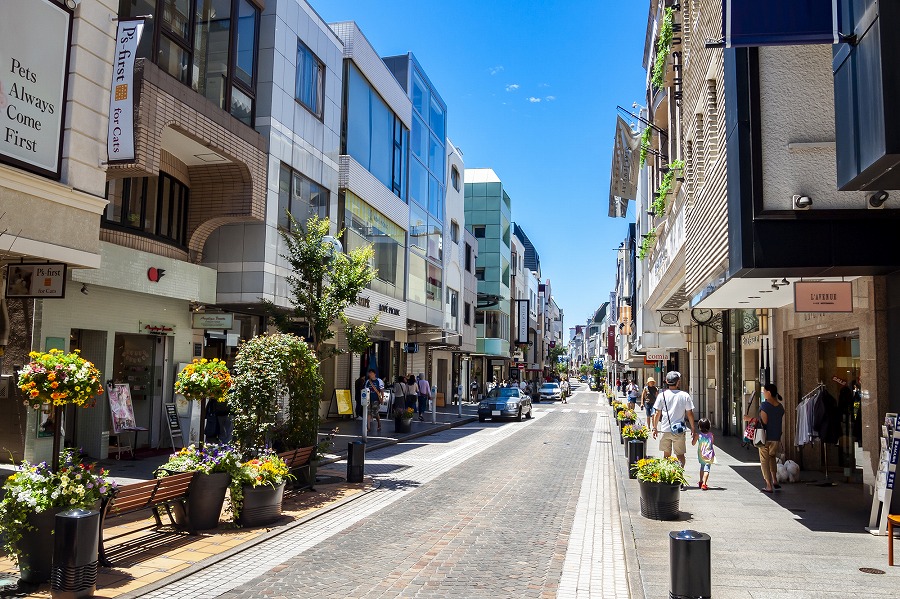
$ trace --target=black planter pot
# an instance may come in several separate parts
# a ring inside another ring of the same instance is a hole
[[[412,426],[412,419],[396,418],[394,420],[394,429],[396,433],[410,433]]]
[[[620,444],[624,444],[625,440],[622,432],[625,426],[630,425],[634,425],[634,420],[623,420],[619,421],[620,429],[619,428],[620,438]]]
[[[238,519],[238,523],[242,526],[250,527],[267,525],[281,518],[283,494],[285,487],[284,482],[277,486],[263,485],[257,487],[243,486],[244,499]]]
[[[53,534],[56,514],[69,508],[55,508],[36,514],[30,514],[27,518],[28,525],[35,530],[23,530],[21,538],[17,544],[19,552],[19,559],[20,579],[26,583],[38,584],[49,581],[52,572]]]
[[[185,509],[181,503],[176,503],[173,507],[173,515],[177,524],[184,526],[189,526],[194,530],[205,530],[217,528],[224,501],[226,491],[231,481],[230,475],[226,473],[213,473],[208,475],[201,474],[195,475],[191,482],[185,513]]]
[[[674,520],[678,518],[680,511],[680,484],[666,484],[646,482],[639,482],[641,498],[640,497],[641,515],[649,519],[660,520]]]
[[[635,479],[636,475],[632,467],[633,465],[646,456],[646,440],[642,439],[630,439],[626,447],[627,449],[627,454],[629,474],[629,479]]]

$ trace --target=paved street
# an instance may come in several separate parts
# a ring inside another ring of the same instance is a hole
[[[534,420],[518,423],[474,423],[367,454],[367,472],[380,480],[381,488],[352,503],[145,596],[154,598],[201,597],[251,598],[270,597],[627,597],[622,538],[615,498],[608,419],[596,393],[578,393],[566,404],[536,404]]]

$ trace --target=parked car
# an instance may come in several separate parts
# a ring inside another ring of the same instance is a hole
[[[552,401],[557,400],[562,400],[562,394],[560,386],[558,383],[547,382],[542,385],[539,391],[541,400],[548,400]]]
[[[494,389],[479,403],[478,416],[480,422],[484,422],[487,418],[495,419],[503,417],[508,418],[514,418],[520,422],[523,418],[532,418],[532,400],[527,394],[521,393],[517,387],[499,387]]]

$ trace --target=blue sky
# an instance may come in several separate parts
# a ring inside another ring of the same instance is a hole
[[[610,163],[617,104],[627,107],[642,100],[645,76],[641,65],[649,2],[598,0],[462,0],[443,2],[428,0],[311,0],[313,6],[327,22],[354,20],[381,56],[414,53],[448,106],[448,135],[463,152],[466,168],[491,167],[497,172],[512,200],[513,219],[521,225],[540,253],[543,279],[550,278],[554,295],[565,312],[565,327],[583,323],[609,295],[615,277],[615,248],[624,237],[627,222],[635,220],[632,202],[627,220],[607,218]]]

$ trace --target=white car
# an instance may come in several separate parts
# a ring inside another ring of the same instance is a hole
[[[557,400],[562,400],[562,394],[560,386],[558,383],[548,383],[543,384],[539,390],[540,400],[548,400],[552,401]]]

